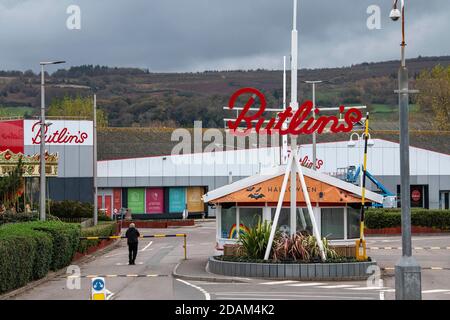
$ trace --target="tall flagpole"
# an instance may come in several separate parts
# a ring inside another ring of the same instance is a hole
[[[293,28],[291,34],[291,100],[290,105],[294,114],[298,109],[297,86],[297,70],[298,66],[297,62],[298,56],[298,43],[297,20],[297,0],[294,0],[293,17]],[[297,209],[296,205],[297,185],[297,175],[296,173],[297,167],[294,165],[291,166],[290,193],[290,231],[291,235],[296,234],[296,213]],[[297,153],[297,138],[295,135],[291,135],[291,156],[295,160],[295,156]]]
[[[326,261],[326,256],[318,227],[314,215],[306,184],[297,154],[297,137],[291,134],[291,153],[288,158],[287,164],[274,218],[272,224],[271,231],[263,260],[268,260],[270,255],[271,250],[276,231],[281,210],[288,182],[289,174],[290,176],[290,221],[291,223],[290,234],[296,234],[297,188],[297,170],[299,174],[301,186],[308,209],[308,211],[319,248],[322,261]],[[298,110],[297,91],[297,57],[298,53],[296,24],[297,20],[297,0],[294,0],[293,19],[293,28],[291,36],[291,100],[290,105],[294,113]]]

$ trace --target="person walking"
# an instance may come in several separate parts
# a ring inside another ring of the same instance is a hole
[[[129,265],[135,265],[135,260],[137,255],[138,247],[138,238],[140,237],[140,233],[139,232],[136,228],[134,223],[130,223],[128,230],[126,231],[126,235],[129,253]]]

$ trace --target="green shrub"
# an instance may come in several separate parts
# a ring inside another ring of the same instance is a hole
[[[240,233],[239,242],[242,246],[243,253],[246,257],[256,259],[263,259],[268,243],[270,235],[271,229],[271,223],[266,220],[262,223],[260,218],[257,224],[254,228],[249,229],[249,231]]]
[[[417,209],[415,208],[411,210],[411,222],[412,226],[432,227],[444,230],[450,230],[450,210],[439,210]],[[401,209],[368,209],[365,216],[365,224],[368,229],[376,229],[397,227],[401,226]]]
[[[0,238],[0,292],[3,293],[24,285],[32,280],[33,259],[30,259],[30,255],[33,251],[33,238],[21,235],[10,235],[1,237]]]
[[[89,203],[84,203],[77,201],[67,200],[62,201],[51,201],[50,206],[50,212],[54,215],[61,218],[92,218],[93,214],[93,204]]]
[[[116,222],[104,222],[100,223],[96,226],[81,229],[81,237],[100,236],[111,236],[115,234],[116,230]],[[79,244],[77,252],[84,253],[89,249],[87,248],[97,245],[101,240],[82,240]]]
[[[30,223],[19,223],[15,224],[9,224],[5,225],[0,228],[0,292],[5,292],[24,285],[30,281],[44,277],[49,271],[53,254],[53,245],[51,237],[46,233],[32,229]]]
[[[35,230],[46,232],[52,239],[53,245],[53,251],[51,265],[51,270],[57,270],[66,266],[69,265],[79,245],[80,230],[80,226],[76,224],[65,223],[57,221],[47,221],[45,222],[29,222],[30,227]]]
[[[20,212],[14,213],[10,211],[8,211],[3,214],[0,215],[0,225],[11,223],[27,222],[32,221],[38,221],[39,219],[39,214],[37,213],[30,213]],[[46,215],[46,220],[49,221],[59,221],[59,218],[49,214]]]

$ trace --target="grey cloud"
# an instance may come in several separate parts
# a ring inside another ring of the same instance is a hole
[[[143,67],[155,71],[195,71],[209,69],[241,69],[258,68],[281,69],[283,55],[289,55],[292,14],[292,0],[75,0],[0,0],[0,69],[37,69],[39,60],[56,59],[66,59],[69,65],[90,64]],[[388,17],[391,0],[299,0],[299,28],[300,67],[331,67],[363,62],[398,58],[398,48],[400,33],[400,23],[392,23]],[[450,54],[450,42],[444,40],[450,30],[450,0],[409,0],[407,6],[408,56]],[[66,9],[71,3],[81,7],[81,30],[67,30],[66,25]],[[382,30],[368,30],[366,26],[367,7],[373,4],[380,5]]]

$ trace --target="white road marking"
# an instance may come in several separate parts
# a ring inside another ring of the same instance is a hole
[[[334,285],[318,286],[318,288],[332,289],[345,288],[357,287],[357,285],[349,285],[344,284],[340,285]]]
[[[184,280],[180,279],[176,279],[176,280],[196,289],[203,293],[205,296],[205,300],[211,300],[210,294],[207,291],[200,287],[190,283]]]
[[[317,286],[323,285],[327,285],[327,283],[309,282],[311,283],[300,283],[287,285],[289,286],[300,287]]]
[[[260,300],[265,299],[274,300],[274,298],[278,298],[282,299],[282,297],[299,298],[309,297],[310,298],[318,298],[347,299],[355,299],[355,297],[344,296],[334,295],[333,296],[329,295],[312,295],[308,294],[284,293],[261,292],[259,293],[248,293],[244,292],[240,293],[232,292],[218,292],[214,294],[219,298],[231,300],[231,299],[236,300],[243,300],[241,299],[250,300],[256,299]],[[374,298],[367,297],[363,297],[359,296],[358,299],[368,299],[373,300]],[[232,297],[233,296],[241,296],[239,297]],[[231,297],[226,297],[230,295]]]
[[[443,270],[443,268],[441,267],[432,267],[429,269],[434,270]]]
[[[429,249],[434,250],[440,250],[440,247],[432,247]]]
[[[421,247],[414,247],[415,250],[423,250],[423,248]]]
[[[106,289],[105,292],[106,290],[106,300],[111,300],[111,299],[114,295],[114,293]]]
[[[153,242],[154,241],[150,241],[142,250],[141,248],[141,251],[145,251]]]
[[[350,288],[346,288],[344,289],[352,290],[356,290],[360,291],[367,290],[378,290],[391,289],[388,287],[383,287],[375,286],[373,287],[364,287]]]
[[[450,292],[450,290],[448,289],[435,289],[431,290],[425,290],[421,292],[423,293],[439,293]]]
[[[298,281],[286,280],[284,281],[278,281],[268,282],[262,283],[260,284],[266,285],[270,285],[285,284],[294,283],[298,283]]]
[[[286,300],[288,299],[274,298],[260,298],[262,297],[252,298],[246,297],[245,300]],[[242,300],[242,297],[235,297],[237,298],[231,297],[227,297],[217,296],[218,300]]]
[[[380,296],[380,300],[385,300],[385,298],[384,291],[382,290],[379,292]]]

